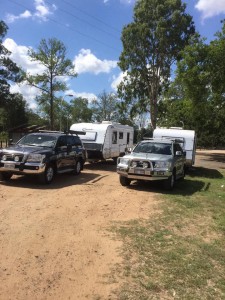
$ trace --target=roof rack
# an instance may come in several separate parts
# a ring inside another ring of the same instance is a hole
[[[65,132],[59,131],[45,130],[38,130],[38,132],[49,133],[63,133]]]

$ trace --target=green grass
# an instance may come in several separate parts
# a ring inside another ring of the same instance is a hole
[[[125,300],[130,299],[140,300],[155,299],[225,299],[225,188],[224,171],[218,171],[201,168],[195,168],[182,182],[178,182],[173,192],[159,194],[159,198],[163,200],[160,208],[162,212],[152,216],[147,220],[134,220],[125,223],[115,224],[112,229],[123,242],[123,264],[116,270],[123,284],[120,290],[116,292],[117,299]],[[158,187],[156,192],[162,191]],[[146,190],[150,190],[146,185]]]

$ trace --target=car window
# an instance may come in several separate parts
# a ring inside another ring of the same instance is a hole
[[[57,145],[58,147],[67,146],[67,143],[66,136],[60,136],[58,140]]]
[[[42,135],[41,133],[40,135],[38,134],[36,135],[33,134],[25,136],[18,142],[18,145],[39,146],[47,147],[51,147],[55,145],[56,141],[56,137],[54,136]]]
[[[80,138],[77,136],[68,135],[67,137],[67,141],[68,145],[77,146],[82,146],[82,144]]]
[[[139,143],[141,144],[137,145],[133,152],[149,153],[158,154],[171,155],[171,144],[157,143]]]

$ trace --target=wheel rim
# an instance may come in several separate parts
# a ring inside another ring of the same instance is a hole
[[[76,173],[80,173],[81,168],[81,164],[79,160],[76,165]]]
[[[46,178],[47,182],[53,181],[52,180],[54,175],[54,171],[52,167],[49,167],[46,172]]]
[[[174,183],[175,179],[173,174],[171,177],[171,187],[175,186],[174,185]]]

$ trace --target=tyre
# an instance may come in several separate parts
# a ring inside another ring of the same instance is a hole
[[[113,157],[113,162],[116,166],[117,165],[117,161],[118,157]]]
[[[120,176],[120,184],[123,186],[129,186],[131,182],[131,180],[123,176]]]
[[[40,177],[41,184],[42,183],[49,184],[53,181],[55,173],[53,165],[49,164],[51,165],[46,166],[45,171]]]
[[[172,190],[174,188],[175,182],[175,172],[173,172],[173,174],[166,180],[165,180],[164,184],[164,188],[167,190]]]
[[[11,173],[6,172],[2,172],[1,175],[1,179],[4,181],[9,181],[11,178],[13,174]]]
[[[79,175],[82,169],[82,165],[80,160],[79,160],[75,163],[75,167],[73,172],[71,172],[75,175]]]

